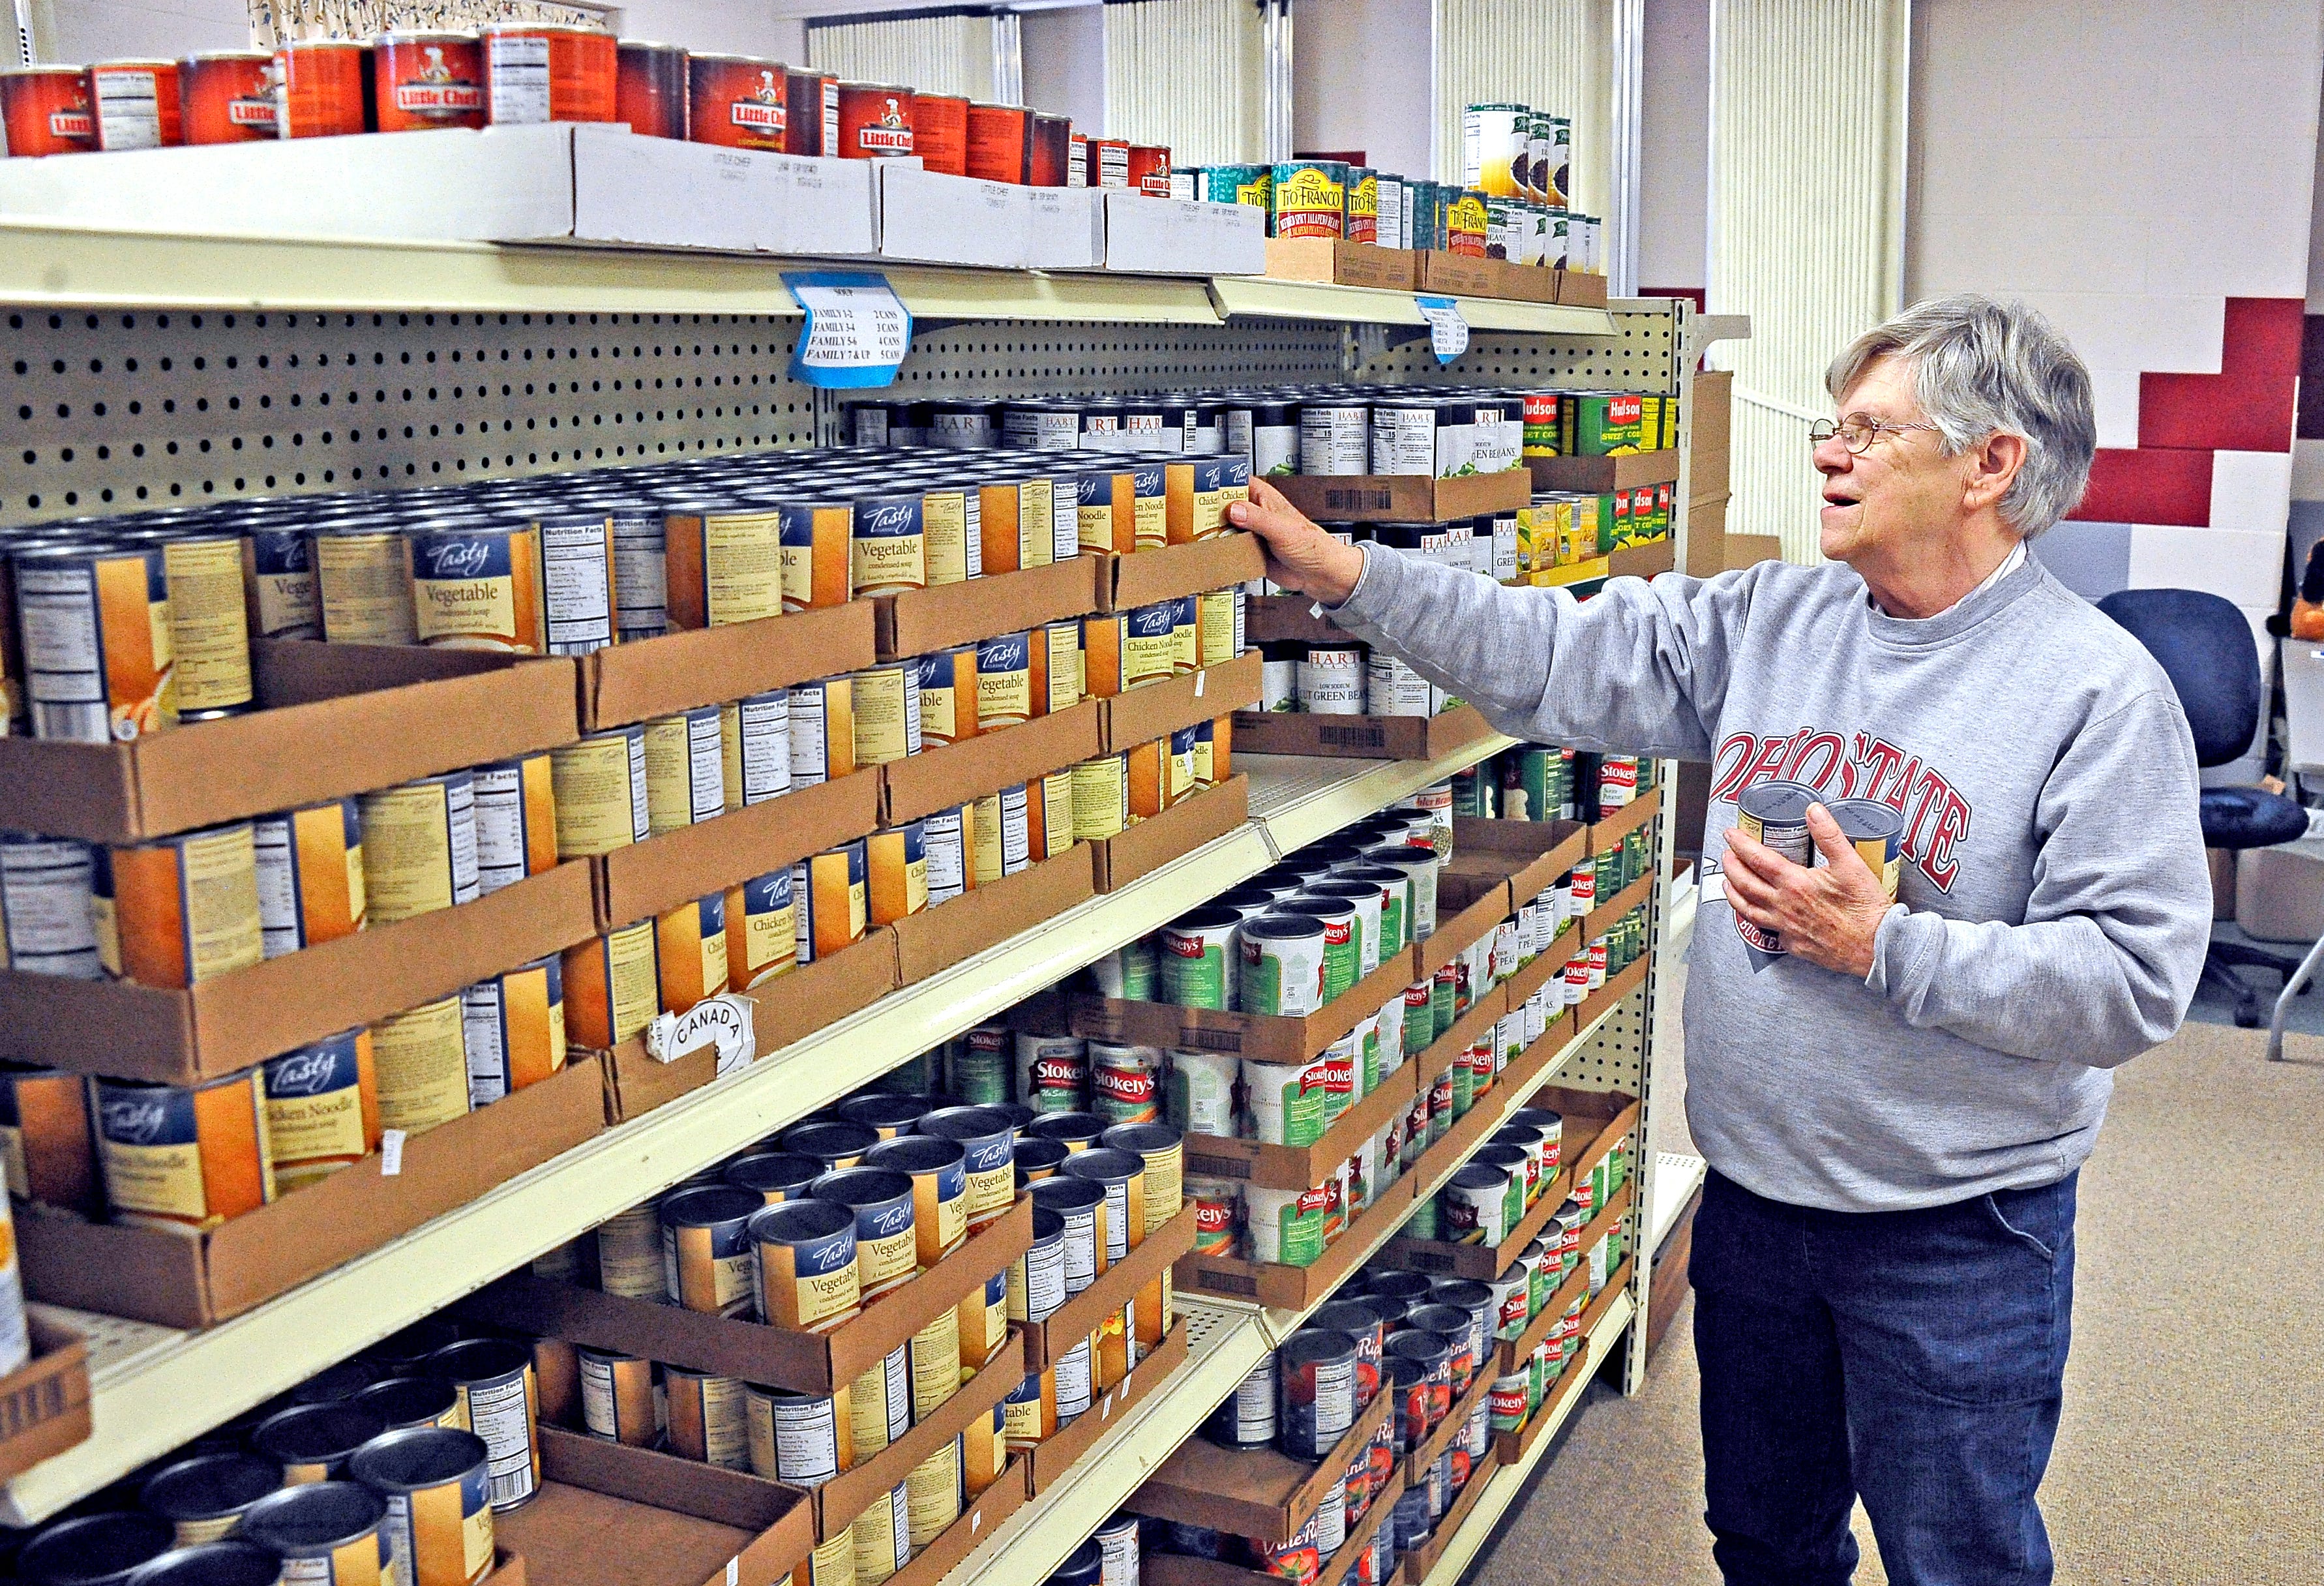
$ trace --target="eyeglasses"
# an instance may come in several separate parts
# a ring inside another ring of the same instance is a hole
[[[1837,436],[1850,454],[1861,456],[1884,433],[1899,433],[1915,430],[1938,432],[1939,427],[1928,423],[1884,421],[1862,413],[1853,413],[1835,421],[1819,420],[1812,424],[1808,434],[1812,446],[1819,447]]]

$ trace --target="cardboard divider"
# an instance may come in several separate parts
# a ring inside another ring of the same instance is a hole
[[[1190,1289],[1284,1309],[1305,1311],[1338,1288],[1379,1242],[1386,1231],[1398,1226],[1413,1211],[1415,1184],[1426,1176],[1416,1168],[1405,1171],[1347,1225],[1315,1264],[1304,1268],[1226,1257],[1190,1256],[1185,1264]]]
[[[878,655],[885,661],[1015,632],[1102,610],[1102,562],[1094,552],[1062,562],[876,597]]]
[[[1065,711],[985,733],[880,766],[882,823],[892,826],[1093,758],[1100,753],[1101,701],[1088,699]]]
[[[599,1133],[606,1126],[597,1063],[585,1052],[556,1075],[407,1140],[397,1174],[384,1176],[376,1152],[279,1200],[198,1235],[156,1228],[88,1222],[69,1213],[30,1203],[16,1209],[16,1231],[28,1298],[191,1330],[240,1314],[468,1202]]]
[[[1042,1370],[1093,1332],[1106,1317],[1130,1305],[1137,1295],[1194,1250],[1198,1211],[1190,1202],[1163,1226],[1146,1236],[1141,1243],[1048,1317],[1026,1328],[1025,1374]]]
[[[1105,752],[1124,750],[1164,737],[1174,731],[1256,705],[1261,696],[1262,657],[1252,650],[1232,660],[1165,681],[1142,685],[1101,701],[1104,720],[1100,740]]]
[[[589,865],[570,862],[467,903],[361,931],[179,989],[0,971],[0,1055],[46,1065],[181,1084],[243,1070],[294,1047],[456,992],[465,985],[587,939],[596,928]]]
[[[1308,1462],[1272,1446],[1232,1450],[1197,1435],[1186,1439],[1125,1501],[1124,1507],[1139,1514],[1206,1526],[1279,1545],[1287,1542],[1313,1517],[1335,1483],[1393,1413],[1395,1393],[1377,1392],[1320,1462]]]
[[[1504,1375],[1515,1372],[1562,1319],[1566,1311],[1586,1293],[1589,1276],[1587,1252],[1601,1238],[1615,1230],[1635,1203],[1632,1184],[1626,1184],[1579,1231],[1579,1248],[1582,1255],[1573,1272],[1568,1274],[1518,1338],[1497,1344],[1494,1370]],[[1614,1286],[1609,1277],[1608,1287]]]
[[[1608,1011],[1644,982],[1651,954],[1643,954],[1617,974],[1609,975],[1604,986],[1586,998],[1574,1010],[1577,1031],[1587,1028],[1588,1025]]]
[[[1067,852],[1029,865],[1024,871],[972,888],[943,904],[896,921],[891,927],[897,942],[899,985],[910,985],[1038,926],[1094,896],[1093,863],[1086,844],[1076,844]]]
[[[573,661],[419,647],[331,645],[317,641],[254,641],[252,645],[254,684],[263,708],[242,716],[189,724],[112,745],[0,736],[0,806],[12,827],[117,844],[337,798],[569,742],[579,735]]]
[[[1556,276],[1562,272],[1536,264],[1519,264],[1502,259],[1462,255],[1441,250],[1422,252],[1420,291],[1540,302],[1555,301]]]
[[[1406,1065],[1416,1072],[1415,1088],[1430,1085],[1508,1012],[1508,1000],[1502,985],[1489,987],[1456,1018],[1452,1025]]]
[[[1519,509],[1529,503],[1534,485],[1530,474],[1521,466],[1488,474],[1438,477],[1423,475],[1284,475],[1268,479],[1296,507],[1312,518],[1366,521],[1442,521]]]
[[[527,1586],[527,1572],[523,1554],[496,1545],[494,1563],[476,1586]]]
[[[1381,1491],[1375,1495],[1362,1519],[1346,1533],[1342,1547],[1323,1563],[1316,1581],[1316,1586],[1339,1586],[1359,1580],[1358,1564],[1367,1557],[1372,1544],[1381,1527],[1392,1524],[1393,1507],[1408,1485],[1399,1471],[1392,1471]]]
[[[1594,856],[1612,851],[1632,831],[1654,817],[1661,810],[1661,790],[1658,787],[1637,795],[1629,804],[1590,825],[1590,853]]]
[[[881,779],[871,767],[847,776],[800,788],[612,851],[593,860],[599,890],[598,929],[612,929],[742,882],[878,828]]]
[[[990,1416],[997,1405],[1024,1379],[1022,1332],[1013,1328],[999,1351],[948,1398],[881,1450],[815,1488],[817,1539],[826,1540],[907,1479],[915,1468],[961,1434],[981,1415]]]
[[[792,613],[752,622],[667,633],[655,638],[614,645],[581,658],[581,721],[586,732],[613,727],[869,667],[876,659],[872,602],[854,601],[837,606]]]
[[[538,1432],[543,1483],[538,1497],[520,1508],[494,1516],[496,1535],[522,1552],[545,1582],[578,1586],[728,1586],[736,1581],[780,1581],[810,1554],[816,1541],[811,1495],[804,1489],[707,1464],[543,1425]]]
[[[1142,1358],[1120,1384],[1097,1395],[1092,1407],[1049,1438],[1025,1452],[1025,1493],[1030,1498],[1048,1489],[1136,1405],[1144,1400],[1185,1364],[1188,1354],[1188,1323],[1181,1318],[1148,1356]]]
[[[1298,712],[1238,711],[1234,716],[1235,747],[1239,752],[1377,759],[1435,760],[1493,733],[1493,729],[1475,706],[1463,704],[1429,717],[1318,715]]]
[[[1536,898],[1589,854],[1588,832],[1580,823],[1562,820],[1538,821],[1456,817],[1453,824],[1453,851],[1445,869],[1456,874],[1504,875],[1510,884],[1512,908]]]
[[[1674,483],[1679,479],[1683,450],[1677,447],[1609,456],[1528,456],[1522,459],[1536,489],[1594,494],[1661,483]]]
[[[1185,1146],[1188,1171],[1275,1189],[1305,1189],[1316,1185],[1390,1122],[1408,1111],[1416,1097],[1416,1065],[1407,1061],[1333,1120],[1320,1139],[1305,1147],[1270,1145],[1260,1141],[1186,1133]]]
[[[1648,579],[1675,568],[1675,543],[1666,536],[1615,549],[1607,558],[1607,576],[1632,576]]]
[[[1493,1359],[1476,1369],[1470,1387],[1434,1430],[1418,1446],[1409,1451],[1397,1467],[1405,1487],[1416,1487],[1427,1482],[1431,1467],[1452,1442],[1463,1434],[1467,1424],[1479,1404],[1489,1397],[1496,1369]]]
[[[1257,1060],[1285,1063],[1314,1058],[1419,978],[1414,971],[1414,950],[1408,946],[1384,959],[1374,971],[1313,1014],[1293,1017],[1198,1009],[1170,1003],[1074,994],[1069,1001],[1069,1027],[1074,1034],[1119,1042],[1229,1053]]]
[[[87,1343],[80,1334],[33,1314],[27,1318],[32,1352],[27,1363],[0,1380],[0,1480],[11,1479],[50,1457],[88,1440],[91,1434],[90,1388]]]
[[[1224,782],[1199,790],[1157,815],[1140,821],[1116,836],[1092,844],[1095,890],[1109,893],[1240,827],[1249,820],[1247,776],[1236,774]]]
[[[1222,588],[1265,576],[1265,554],[1256,536],[1243,530],[1229,530],[1195,541],[1103,558],[1099,583],[1104,612],[1111,612]]]
[[[1306,595],[1250,595],[1246,607],[1246,638],[1250,643],[1279,642],[1330,643],[1349,641],[1349,634],[1325,617],[1314,614],[1315,600]]]
[[[1469,1480],[1421,1546],[1406,1552],[1400,1566],[1400,1580],[1407,1586],[1423,1586],[1453,1538],[1473,1512],[1499,1462],[1497,1445],[1489,1446],[1486,1454],[1472,1463]]]
[[[1032,1242],[1031,1201],[1021,1195],[1011,1210],[940,1261],[829,1332],[815,1333],[687,1310],[675,1305],[628,1298],[536,1277],[524,1271],[511,1274],[459,1303],[460,1314],[478,1321],[804,1393],[825,1395],[856,1378],[1024,1254]]]
[[[889,1578],[888,1586],[937,1586],[979,1544],[1027,1502],[1029,1463],[1022,1454],[1010,1457],[990,1488],[964,1507],[958,1518],[900,1570]]]
[[[1418,944],[1418,975],[1433,975],[1514,913],[1507,876],[1465,873],[1446,869],[1439,873],[1436,930]]]
[[[1582,921],[1582,938],[1585,942],[1603,935],[1630,911],[1647,903],[1652,896],[1655,877],[1650,873],[1641,877],[1591,910]]]
[[[1494,1447],[1498,1463],[1511,1466],[1522,1461],[1544,1435],[1551,1435],[1547,1428],[1563,1421],[1563,1408],[1582,1391],[1602,1360],[1593,1360],[1588,1327],[1584,1327],[1576,1341],[1572,1355],[1565,1363],[1555,1381],[1545,1388],[1541,1401],[1522,1428],[1516,1431],[1500,1430],[1494,1433]]]
[[[1564,965],[1584,943],[1579,922],[1569,921],[1543,950],[1502,983],[1508,1006],[1513,1011],[1522,1006],[1536,989],[1554,981],[1561,981]]]
[[[1554,301],[1564,305],[1605,308],[1609,300],[1609,279],[1600,272],[1559,269],[1549,272],[1555,277]]]
[[[1329,237],[1269,238],[1266,242],[1266,274],[1272,279],[1323,282],[1408,292],[1416,290],[1419,271],[1417,252]]]

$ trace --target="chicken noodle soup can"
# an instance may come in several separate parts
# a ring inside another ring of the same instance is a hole
[[[208,1228],[274,1200],[276,1192],[261,1073],[252,1070],[190,1088],[98,1078],[93,1082],[106,1195],[115,1221],[143,1226]]]
[[[820,961],[863,939],[868,921],[868,849],[861,838],[799,862],[794,868],[797,960],[801,964]]]
[[[561,957],[553,954],[469,985],[462,992],[464,1041],[466,1047],[471,1105],[479,1108],[551,1076],[563,1068],[567,1050]]]
[[[391,1432],[358,1451],[350,1462],[350,1475],[384,1498],[388,1510],[382,1529],[389,1544],[389,1570],[402,1586],[476,1586],[492,1569],[494,1554],[489,1451],[484,1440],[471,1433],[438,1426]]]
[[[286,1191],[309,1184],[362,1158],[378,1145],[382,1130],[370,1031],[359,1027],[270,1060],[262,1066],[268,1137],[277,1189]]]

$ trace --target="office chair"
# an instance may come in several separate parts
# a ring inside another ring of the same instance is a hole
[[[2238,608],[2219,595],[2200,591],[2169,588],[2118,591],[2099,600],[2098,608],[2136,637],[2169,675],[2189,722],[2200,766],[2209,768],[2235,761],[2249,752],[2261,721],[2264,690],[2252,630]],[[2307,834],[2307,810],[2294,799],[2254,786],[2204,789],[2200,795],[2200,825],[2206,847],[2235,851],[2276,845]],[[2237,966],[2271,970],[2283,977],[2288,996],[2297,982],[2304,992],[2301,956],[2251,945],[2214,941],[2208,951],[2201,977],[2233,995],[2235,1024],[2249,1028],[2260,1024],[2260,991],[2233,972]]]

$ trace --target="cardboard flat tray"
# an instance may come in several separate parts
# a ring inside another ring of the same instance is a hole
[[[1676,448],[1599,456],[1528,456],[1522,459],[1536,490],[1598,493],[1661,483],[1674,483],[1679,477],[1683,452]]]
[[[1419,274],[1417,252],[1326,237],[1268,238],[1266,244],[1266,274],[1272,279],[1323,282],[1401,291],[1416,290]]]
[[[605,1125],[598,1064],[585,1053],[551,1078],[407,1140],[397,1176],[386,1176],[376,1152],[320,1181],[198,1235],[155,1228],[95,1223],[33,1203],[19,1207],[15,1224],[29,1298],[183,1328],[203,1327],[243,1312],[463,1204],[597,1134]]]
[[[990,575],[958,583],[875,597],[878,655],[892,660],[1100,611],[1105,570],[1102,558],[1093,553],[1043,567]]]
[[[726,701],[811,679],[869,668],[876,658],[874,603],[856,600],[839,606],[796,613],[755,622],[681,632],[614,646],[581,659],[581,716],[585,730],[593,731]]]
[[[1489,474],[1436,477],[1425,475],[1278,475],[1268,479],[1298,510],[1315,520],[1403,522],[1451,521],[1499,512],[1511,512],[1529,504],[1533,488],[1532,475],[1522,466]]]
[[[1288,1542],[1314,1514],[1358,1454],[1393,1413],[1395,1393],[1382,1390],[1354,1417],[1347,1430],[1319,1462],[1295,1458],[1273,1446],[1244,1450],[1224,1447],[1198,1434],[1185,1440],[1133,1493],[1124,1506],[1139,1514],[1185,1522],[1278,1545]]]
[[[1068,1015],[1073,1034],[1120,1042],[1221,1052],[1268,1062],[1286,1063],[1314,1058],[1419,978],[1413,947],[1388,955],[1372,973],[1311,1015],[1290,1017],[1190,1008],[1171,1003],[1074,994],[1069,1001]]]
[[[1264,576],[1266,558],[1256,535],[1232,530],[1195,541],[1126,554],[1106,554],[1102,559],[1098,583],[1104,611],[1114,612],[1249,582]]]
[[[1601,1238],[1615,1231],[1635,1204],[1633,1185],[1626,1184],[1584,1226],[1579,1235],[1582,1259],[1517,1339],[1501,1342],[1497,1347],[1495,1369],[1501,1374],[1515,1372],[1576,1301],[1587,1295],[1588,1271],[1587,1251]]]
[[[187,724],[121,743],[101,745],[0,736],[0,803],[11,827],[118,844],[340,797],[567,743],[578,736],[575,664],[569,659],[510,657],[446,650],[260,640],[252,645],[256,691],[265,708],[237,717]]]
[[[1028,1498],[1049,1489],[1135,1406],[1165,1383],[1185,1363],[1188,1352],[1188,1324],[1181,1319],[1147,1357],[1139,1360],[1120,1383],[1098,1394],[1093,1406],[1045,1441],[1025,1451],[1025,1492]]]
[[[1590,824],[1590,853],[1594,855],[1613,852],[1629,833],[1661,813],[1662,789],[1658,787],[1639,794],[1628,805]]]
[[[1426,292],[1544,302],[1555,301],[1556,272],[1540,266],[1512,263],[1503,259],[1468,256],[1431,249],[1421,254],[1419,290]]]
[[[1412,1213],[1415,1184],[1425,1176],[1417,1168],[1406,1171],[1383,1191],[1342,1232],[1315,1264],[1304,1268],[1225,1257],[1190,1256],[1184,1265],[1190,1289],[1226,1297],[1254,1301],[1271,1307],[1305,1311],[1338,1288],[1386,1231],[1399,1225]]]
[[[874,768],[863,768],[848,776],[809,786],[617,849],[590,861],[596,873],[598,928],[609,930],[788,865],[799,859],[872,832],[878,828],[881,779]]]
[[[1238,774],[1217,785],[1198,791],[1155,816],[1146,818],[1118,835],[1092,844],[1094,884],[1099,893],[1112,891],[1242,826],[1248,819],[1248,777]]]
[[[1026,1327],[1026,1374],[1044,1369],[1094,1332],[1108,1315],[1119,1312],[1151,1283],[1166,1277],[1172,1264],[1192,1253],[1196,1234],[1197,1209],[1189,1203],[1160,1228],[1147,1235],[1139,1245],[1046,1319]]]
[[[1590,853],[1588,833],[1579,823],[1561,820],[1534,821],[1456,817],[1453,825],[1453,853],[1446,867],[1452,873],[1506,877],[1510,884],[1511,908],[1536,898]]]
[[[1374,716],[1239,710],[1234,715],[1235,745],[1240,752],[1374,759],[1434,760],[1491,734],[1494,730],[1474,705],[1462,704],[1432,716]]]
[[[1100,702],[1102,712],[1101,743],[1105,752],[1125,750],[1167,736],[1176,731],[1256,705],[1261,696],[1262,657],[1253,650],[1230,661],[1162,681],[1141,685]]]
[[[1499,1462],[1498,1445],[1489,1446],[1485,1456],[1472,1463],[1469,1480],[1425,1543],[1405,1554],[1399,1578],[1408,1586],[1423,1586],[1444,1553],[1451,1539],[1456,1535],[1476,1508]]]
[[[1094,897],[1093,869],[1088,844],[1076,844],[1064,853],[1029,865],[1025,871],[973,888],[941,905],[896,921],[892,927],[898,948],[899,985],[913,984],[1043,924]]]
[[[567,862],[468,903],[364,930],[221,975],[183,990],[0,971],[0,1055],[47,1065],[182,1084],[240,1071],[304,1044],[453,993],[465,985],[583,941],[597,928],[588,864]]]
[[[1325,617],[1315,614],[1316,602],[1310,596],[1292,595],[1250,595],[1246,607],[1246,638],[1253,645],[1269,642],[1335,643],[1348,642],[1349,635]]]
[[[11,1479],[46,1459],[88,1439],[91,1434],[90,1388],[87,1343],[78,1332],[33,1314],[27,1318],[33,1354],[27,1363],[0,1380],[0,1479]]]
[[[991,731],[881,766],[883,823],[892,826],[1098,756],[1102,702],[1092,698],[1060,712]]]

